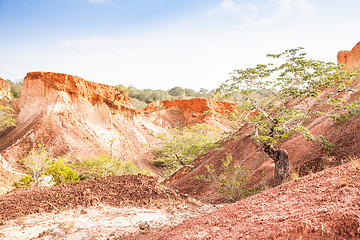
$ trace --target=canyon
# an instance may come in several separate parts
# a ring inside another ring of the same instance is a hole
[[[22,95],[19,99],[12,99],[9,92],[10,86],[0,78],[0,104],[14,108],[17,125],[8,127],[0,132],[0,194],[9,192],[0,197],[0,237],[9,238],[13,232],[19,231],[18,237],[26,239],[25,229],[36,230],[32,239],[40,239],[45,236],[51,239],[80,239],[84,237],[100,239],[296,239],[359,239],[360,233],[359,148],[360,120],[358,116],[351,117],[344,123],[335,122],[325,115],[313,118],[304,125],[315,135],[322,135],[335,146],[329,155],[320,144],[307,141],[301,136],[296,135],[281,142],[281,148],[289,152],[291,170],[299,174],[298,178],[240,201],[222,206],[231,200],[218,192],[218,186],[211,182],[202,181],[198,178],[208,172],[206,165],[212,165],[218,170],[227,154],[232,154],[233,164],[249,172],[248,187],[272,186],[274,163],[251,138],[253,127],[246,123],[234,129],[227,118],[228,114],[240,112],[234,104],[201,98],[154,102],[143,109],[134,109],[125,91],[117,91],[114,86],[90,82],[78,77],[60,73],[42,72],[31,72],[24,78]],[[20,177],[21,167],[19,160],[40,143],[53,157],[68,155],[78,159],[104,153],[116,155],[121,160],[131,159],[138,167],[153,170],[154,178],[140,175],[119,177],[113,176],[54,187],[34,187],[12,190],[11,183]],[[159,171],[153,166],[151,146],[156,146],[162,143],[158,137],[169,129],[195,125],[199,123],[204,123],[231,134],[219,142],[217,147],[196,158],[190,166],[185,166],[167,179],[157,178]],[[337,58],[339,64],[345,64],[349,71],[360,65],[360,42],[351,51],[339,51]],[[149,222],[155,229],[140,229],[140,223],[149,220],[149,216],[140,218],[139,207],[146,207],[140,212],[163,210]],[[350,102],[358,99],[360,82],[355,81],[353,87],[357,90],[344,93],[341,97]],[[92,217],[100,224],[95,227],[81,223],[86,216],[87,222]],[[76,215],[79,222],[67,220],[69,214]],[[318,109],[332,111],[328,106],[318,105]],[[154,220],[166,216],[172,221]],[[176,214],[181,216],[181,221],[174,221]],[[43,219],[34,225],[33,219]],[[49,221],[53,226],[45,226]],[[300,104],[295,101],[287,104]],[[137,219],[136,223],[131,222],[133,218]],[[101,230],[111,225],[108,230]],[[42,225],[41,230],[35,227]],[[159,186],[160,179],[163,185]]]

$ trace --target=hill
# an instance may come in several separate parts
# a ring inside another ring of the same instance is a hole
[[[188,167],[183,169],[164,181],[165,184],[178,190],[196,197],[203,201],[215,203],[222,202],[227,199],[218,193],[216,185],[199,180],[198,177],[206,175],[208,171],[205,166],[211,164],[218,170],[222,164],[221,160],[226,158],[226,154],[232,154],[233,166],[238,166],[248,171],[250,175],[249,187],[258,187],[261,183],[272,187],[273,183],[274,161],[250,138],[255,129],[250,125],[244,125],[236,133],[220,142],[218,148],[194,160],[192,169]],[[308,128],[313,135],[318,136],[322,135],[331,143],[335,145],[332,149],[331,154],[323,150],[321,144],[308,141],[299,135],[281,141],[281,148],[287,151],[290,157],[290,165],[293,171],[297,172],[302,176],[323,170],[329,167],[338,165],[348,161],[348,157],[357,156],[360,148],[357,133],[360,128],[360,121],[359,117],[353,117],[349,119],[344,123],[335,122],[326,115],[319,116],[305,122],[305,127]],[[351,51],[345,52],[343,51],[338,54],[339,63],[346,63],[350,66],[360,66],[359,54],[360,44],[357,44]],[[357,101],[359,98],[359,81],[353,83],[353,88],[358,90],[352,92],[342,93],[342,97],[349,102]],[[315,111],[320,110],[330,112],[334,110],[329,106],[324,104],[320,104],[315,107]],[[293,100],[285,104],[301,107],[301,102]],[[345,53],[346,58],[342,57]]]
[[[151,146],[160,143],[158,136],[170,128],[179,127],[205,122],[225,131],[231,129],[221,118],[210,114],[204,116],[202,111],[209,110],[219,111],[223,113],[235,110],[235,105],[231,103],[218,102],[203,98],[174,101],[163,101],[158,104],[159,107],[150,106],[143,110],[138,110],[133,107],[126,93],[118,90],[113,86],[90,82],[78,77],[60,73],[42,72],[30,72],[25,78],[23,84],[23,90],[20,98],[9,100],[9,87],[6,82],[2,81],[6,87],[2,88],[4,93],[2,99],[15,110],[17,124],[0,132],[0,156],[2,160],[4,169],[17,169],[19,160],[24,157],[34,148],[42,145],[52,158],[67,155],[75,159],[92,156],[101,153],[117,156],[122,160],[130,159],[140,168],[146,168],[152,170],[156,173],[158,169],[153,167],[152,160]],[[3,187],[10,189],[8,182],[4,182]]]
[[[360,224],[359,220],[360,204],[360,176],[359,161],[355,167],[353,162],[306,176],[298,180],[286,183],[280,186],[232,204],[227,205],[217,210],[189,220],[175,226],[155,231],[147,235],[138,235],[136,239],[169,239],[173,240],[180,239],[304,239],[360,239]]]

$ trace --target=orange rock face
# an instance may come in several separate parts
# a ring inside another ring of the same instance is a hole
[[[43,72],[32,72],[27,74],[23,82],[23,90],[20,98],[12,102],[13,106],[16,101],[17,123],[16,127],[5,129],[0,136],[0,157],[11,166],[16,166],[18,160],[27,155],[31,149],[43,146],[52,157],[68,155],[78,159],[92,156],[102,153],[115,156],[123,160],[130,159],[140,168],[146,168],[157,172],[152,163],[152,154],[149,146],[157,144],[161,141],[156,137],[170,128],[194,125],[198,123],[205,123],[224,131],[232,130],[223,116],[237,111],[235,104],[224,102],[219,102],[203,98],[169,101],[162,101],[159,106],[152,104],[143,111],[134,109],[126,93],[116,91],[116,87],[87,81],[79,77],[59,73]],[[207,110],[213,113],[204,114]],[[8,84],[4,83],[8,90]]]
[[[360,42],[353,47],[351,51],[340,51],[337,56],[337,60],[339,64],[345,64],[349,70],[354,68],[356,66],[360,66]]]
[[[10,96],[10,84],[6,82],[6,81],[1,78],[0,79],[0,98],[2,99],[6,98],[4,99],[8,99],[12,98]]]
[[[155,103],[151,104],[144,109],[145,112],[150,112],[149,116],[155,122],[166,127],[175,127],[192,126],[201,123],[205,123],[211,126],[216,127],[224,131],[230,130],[232,128],[227,124],[231,122],[226,117],[233,113],[238,113],[239,110],[234,103],[217,101],[204,98],[195,98],[191,99],[171,100],[160,101],[160,104]]]
[[[52,94],[53,91],[63,92],[89,102],[94,105],[102,101],[103,101],[111,105],[110,102],[116,102],[117,105],[122,105],[130,109],[133,107],[128,97],[118,93],[113,86],[87,81],[79,77],[65,74],[48,72],[31,72],[24,78],[23,91],[25,95],[23,99],[33,98],[45,96]]]
[[[18,103],[17,109],[19,113],[16,118],[17,126],[6,130],[0,137],[0,155],[8,162],[15,165],[18,160],[27,155],[31,149],[40,145],[45,147],[49,154],[54,157],[68,155],[78,158],[93,156],[100,153],[112,154],[122,159],[130,159],[141,168],[150,168],[141,161],[152,154],[143,155],[148,151],[148,144],[160,141],[152,136],[163,129],[149,122],[144,123],[139,110],[134,109],[126,93],[117,92],[113,86],[90,82],[78,77],[65,74],[45,72],[33,72],[27,74],[24,80],[22,93]]]

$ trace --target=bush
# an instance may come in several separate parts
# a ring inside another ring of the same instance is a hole
[[[35,186],[39,184],[41,177],[45,175],[50,175],[55,185],[74,182],[80,180],[73,169],[69,168],[65,163],[63,159],[59,158],[58,159],[49,157],[47,151],[41,146],[39,150],[33,149],[28,155],[20,160],[24,165],[28,171],[28,175],[24,176],[20,180],[13,183],[13,186],[17,188],[24,187],[28,187],[33,181]]]
[[[19,98],[21,95],[23,84],[24,83],[20,80],[14,81],[12,81],[8,79],[6,80],[10,85],[10,89],[11,97],[14,98]]]
[[[0,130],[1,130],[9,126],[13,126],[16,125],[16,122],[14,118],[14,114],[10,113],[13,112],[13,109],[0,105]]]
[[[205,166],[208,172],[208,176],[203,176],[197,177],[198,179],[213,182],[220,184],[219,192],[225,194],[230,197],[231,201],[237,201],[243,199],[260,192],[261,191],[254,188],[248,188],[247,184],[250,177],[247,173],[247,171],[238,167],[231,167],[232,158],[232,154],[226,154],[226,158],[221,160],[222,162],[222,168],[218,174],[216,170],[212,164]]]
[[[36,149],[31,150],[29,154],[24,158],[20,160],[25,166],[28,170],[30,176],[31,175],[34,181],[35,186],[37,186],[38,185],[40,176],[44,175],[44,173],[46,169],[53,161],[53,159],[48,156],[48,154],[44,148],[39,149],[41,150],[34,150]]]
[[[75,170],[72,169],[65,165],[64,161],[61,159],[57,159],[54,163],[46,168],[44,175],[51,175],[55,185],[58,185],[66,183],[72,183],[80,180],[80,178],[76,175]]]
[[[185,127],[181,129],[172,129],[163,134],[160,138],[164,140],[164,144],[158,148],[153,148],[154,152],[157,156],[154,160],[154,165],[160,167],[166,167],[168,171],[167,174],[171,174],[179,169],[184,165],[190,165],[193,160],[200,155],[205,153],[210,149],[216,146],[222,135],[218,129],[209,126],[205,124],[200,124],[190,127]]]
[[[141,169],[137,168],[135,164],[130,160],[122,161],[115,157],[109,156],[104,154],[100,154],[94,157],[83,159],[75,164],[71,165],[75,168],[80,172],[80,179],[92,179],[96,177],[101,177],[111,175],[121,175],[138,174],[151,175],[151,171],[145,169]]]
[[[30,186],[31,183],[35,181],[34,180],[33,177],[29,175],[26,175],[22,177],[17,181],[13,182],[12,186],[16,188],[22,188]]]

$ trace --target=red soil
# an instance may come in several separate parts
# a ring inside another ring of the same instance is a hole
[[[124,175],[122,176],[109,176],[87,181],[82,181],[71,184],[61,185],[53,187],[35,187],[16,189],[0,197],[0,223],[10,219],[14,219],[18,217],[40,212],[60,211],[80,207],[94,206],[100,203],[112,206],[122,206],[126,205],[139,206],[147,206],[170,198],[174,199],[178,198],[174,194],[164,188],[158,187],[158,180],[152,177],[141,175]]]
[[[220,239],[348,239],[360,239],[360,170],[355,168],[352,162],[344,165],[325,170],[319,173],[306,176],[300,179],[282,185],[246,199],[223,207],[213,212],[194,218],[172,227],[155,231],[147,235],[139,235],[136,239]]]

